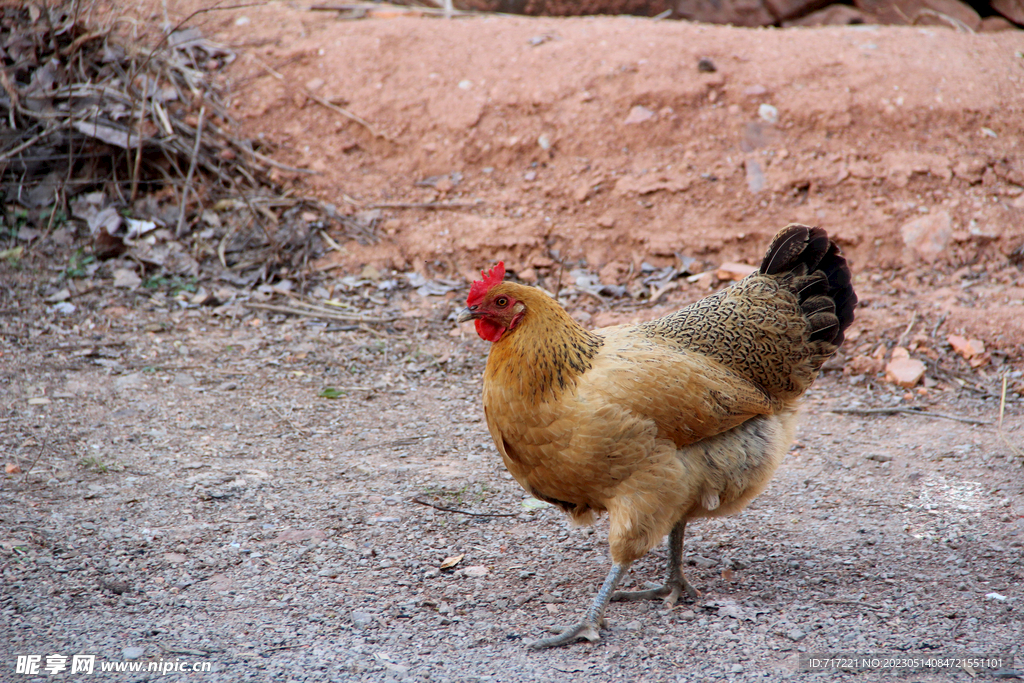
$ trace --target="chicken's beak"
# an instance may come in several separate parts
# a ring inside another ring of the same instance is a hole
[[[457,317],[457,323],[463,323],[478,319],[481,315],[475,306],[467,308],[460,311]]]

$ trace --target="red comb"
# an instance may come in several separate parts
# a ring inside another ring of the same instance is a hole
[[[488,272],[481,271],[482,279],[473,282],[467,299],[467,306],[471,306],[479,303],[490,289],[503,281],[505,274],[504,262],[499,262]]]

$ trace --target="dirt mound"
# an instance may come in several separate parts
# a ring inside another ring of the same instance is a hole
[[[234,113],[256,134],[277,142],[287,162],[321,172],[306,183],[326,199],[348,205],[457,203],[456,210],[400,209],[384,216],[381,242],[370,249],[349,245],[336,262],[351,269],[366,262],[401,268],[428,262],[454,260],[464,270],[485,260],[505,258],[513,270],[551,267],[552,253],[599,269],[610,264],[623,271],[645,259],[664,265],[678,254],[752,259],[775,229],[791,220],[819,224],[838,234],[858,266],[892,267],[904,261],[901,225],[926,213],[949,212],[955,230],[941,257],[954,264],[1009,253],[1021,240],[1021,151],[1017,135],[1024,90],[1016,35],[972,36],[943,30],[875,27],[755,31],[625,18],[546,19],[476,18],[447,22],[425,19],[310,23],[311,14],[275,7],[249,10],[241,28],[224,19],[220,39],[259,45],[239,59]],[[310,93],[348,109],[371,125],[362,125],[310,100]],[[702,57],[716,70],[699,70]]]
[[[821,225],[837,236],[859,273],[883,272],[884,297],[895,268],[915,282],[902,292],[925,301],[928,319],[957,321],[957,331],[1001,337],[1003,347],[1023,342],[1018,295],[1003,288],[1020,280],[1014,254],[1024,241],[1024,155],[1019,136],[1024,99],[1020,33],[969,35],[938,28],[854,27],[820,29],[750,30],[623,17],[556,19],[477,17],[448,21],[424,18],[353,21],[330,20],[329,15],[272,5],[204,16],[206,32],[244,51],[231,71],[237,91],[232,110],[249,134],[277,144],[281,161],[320,173],[291,179],[347,212],[374,219],[380,239],[371,245],[345,241],[318,265],[357,273],[365,264],[450,277],[500,259],[525,280],[547,282],[565,266],[588,268],[607,283],[628,283],[646,265],[660,268],[694,258],[705,268],[727,261],[755,262],[771,234],[790,221]],[[958,267],[995,278],[995,299],[959,290],[936,294],[941,285],[963,286]],[[974,316],[972,306],[992,304],[992,315]]]

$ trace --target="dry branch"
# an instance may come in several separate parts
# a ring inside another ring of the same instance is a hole
[[[850,409],[835,408],[837,409],[830,409],[829,412],[843,414],[868,415],[879,415],[906,414],[929,418],[950,420],[968,424],[983,425],[991,425],[991,422],[972,418],[967,418],[945,414],[907,408],[888,408],[866,409],[848,408]]]
[[[299,316],[313,317],[348,322],[355,322],[367,324],[383,324],[395,321],[397,318],[384,318],[354,314],[345,314],[310,306],[304,309],[292,306],[248,302],[244,305],[249,308]]]

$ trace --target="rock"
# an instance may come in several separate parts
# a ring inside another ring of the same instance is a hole
[[[486,566],[480,565],[472,566],[467,567],[462,570],[465,576],[478,578],[486,576],[489,572]]]
[[[789,630],[785,633],[785,637],[794,642],[800,642],[805,638],[807,634],[803,631],[797,628],[794,628]]]
[[[981,16],[970,5],[960,0],[923,0],[924,7],[919,10],[913,24],[918,25],[935,25],[948,26],[955,29],[965,27],[976,33],[981,25]]]
[[[677,0],[675,4],[675,15],[689,20],[720,24],[730,24],[749,27],[774,25],[777,20],[762,0]]]
[[[328,567],[319,570],[316,575],[320,577],[335,578],[343,573],[344,569],[340,567]]]
[[[886,380],[899,386],[908,389],[914,387],[922,378],[926,370],[925,364],[918,360],[907,358],[896,358],[888,363],[886,367]]]
[[[857,355],[845,364],[843,373],[846,375],[875,375],[885,369],[885,364],[883,360],[863,355]]]
[[[726,262],[719,266],[714,275],[721,280],[726,281],[739,281],[759,269],[755,266],[733,262]]]
[[[703,569],[713,568],[720,563],[717,559],[709,558],[698,555],[694,555],[689,558],[689,562]]]
[[[705,57],[701,57],[698,61],[697,67],[699,72],[706,73],[713,73],[717,71],[717,68],[714,63],[712,59]]]
[[[997,161],[992,167],[997,177],[1008,183],[1019,186],[1024,185],[1024,159],[1019,159],[1011,157],[1007,157]]]
[[[779,116],[778,108],[770,104],[764,103],[758,106],[758,115],[760,119],[770,124],[774,124],[778,122]]]
[[[944,210],[940,210],[910,221],[901,226],[900,231],[904,243],[913,254],[925,261],[931,263],[943,255],[952,237],[953,232],[950,214]]]
[[[998,593],[992,592],[985,595],[985,598],[993,601],[1000,602],[1005,602],[1008,598]]]
[[[947,340],[955,352],[962,356],[964,359],[969,360],[975,356],[979,356],[985,352],[985,346],[983,340],[973,339],[969,340],[959,335],[948,335]]]
[[[175,373],[173,376],[172,383],[176,386],[188,387],[193,386],[198,382],[190,373]]]
[[[765,176],[761,164],[756,160],[747,158],[744,163],[748,190],[752,193],[757,193],[764,189],[765,185]]]
[[[122,375],[114,379],[113,383],[115,390],[120,391],[127,389],[145,389],[146,385],[145,381],[141,373],[131,373],[126,375]]]
[[[806,15],[811,12],[818,10],[828,4],[831,0],[765,0],[765,4],[778,20],[783,21]]]
[[[992,15],[994,16],[984,17],[981,21],[979,32],[997,32],[1010,30],[1014,30],[1018,28],[1015,24],[1003,17]]]
[[[649,109],[641,105],[637,105],[632,107],[623,123],[627,125],[642,123],[650,120],[656,118],[656,113]]]
[[[135,646],[131,647],[127,647],[122,650],[123,659],[128,660],[135,660],[141,658],[144,654],[144,648]]]
[[[953,166],[953,172],[956,177],[965,181],[971,184],[978,184],[982,182],[983,177],[985,170],[989,167],[990,163],[989,159],[983,156],[977,155],[967,155],[958,159]]]
[[[806,16],[784,22],[782,26],[801,26],[812,27],[830,25],[850,25],[871,23],[868,16],[863,12],[848,5],[834,4],[812,13]]]
[[[886,454],[876,453],[866,455],[866,459],[872,460],[881,463],[889,462],[893,460],[892,456]]]
[[[855,0],[854,4],[859,9],[876,17],[878,23],[900,25],[938,24],[955,28],[965,27],[971,31],[976,31],[980,26],[980,17],[971,6],[958,0]]]
[[[1016,24],[1024,26],[1024,0],[992,0],[991,7],[997,12]]]
[[[951,162],[949,158],[939,154],[898,151],[884,154],[882,162],[886,170],[886,175],[893,184],[900,188],[906,187],[915,174],[929,174],[948,181],[952,176]]]
[[[365,629],[371,626],[375,620],[375,615],[367,612],[359,611],[353,611],[351,614],[351,618],[354,626],[359,629]]]

